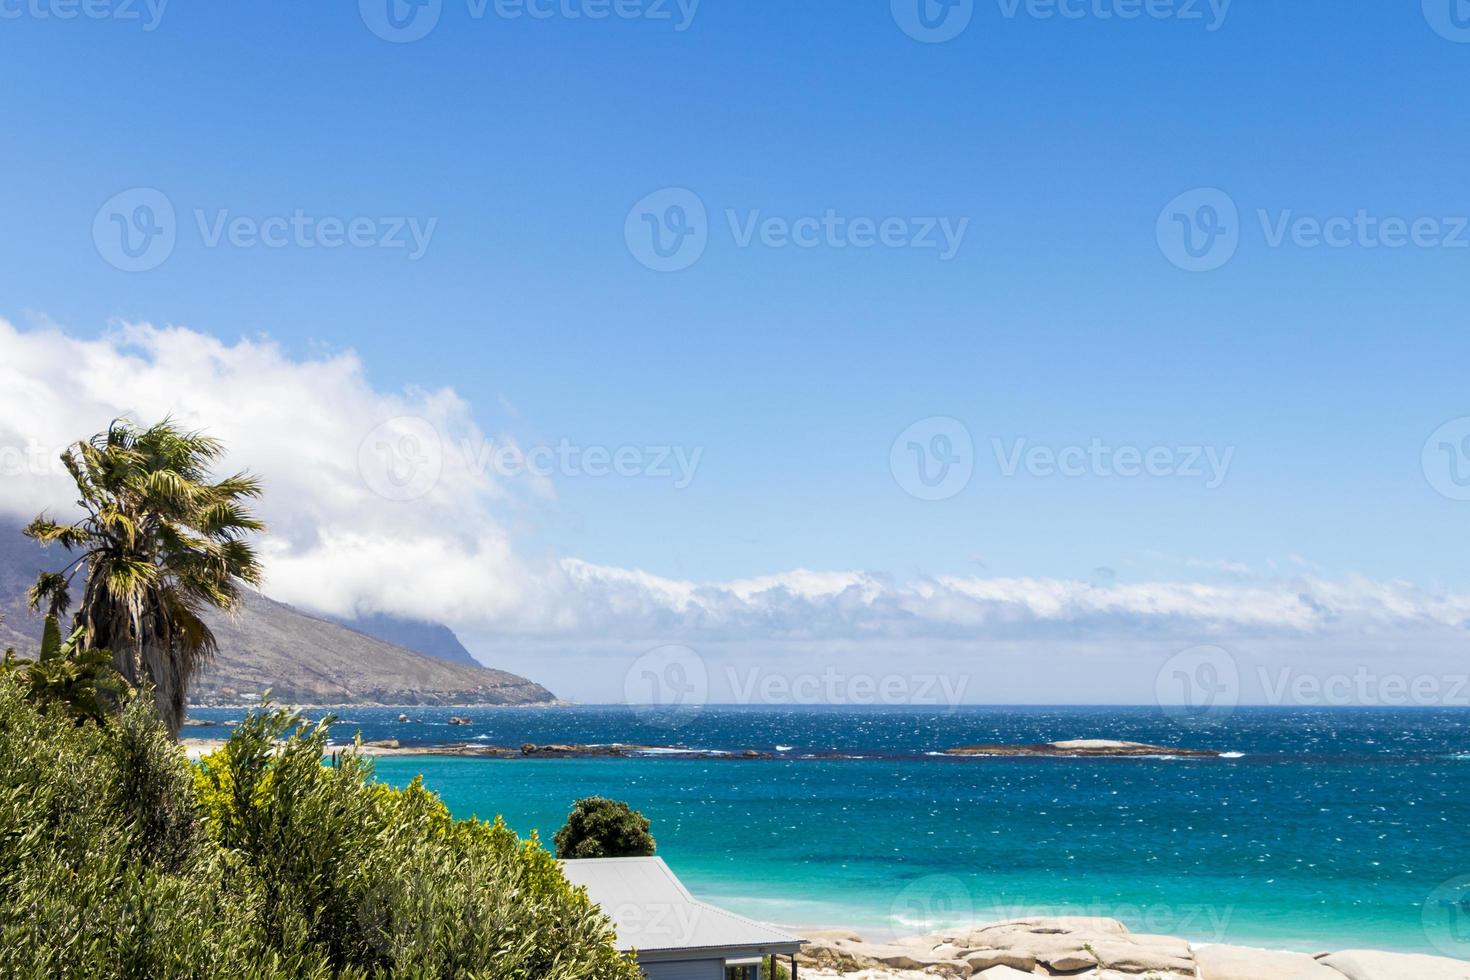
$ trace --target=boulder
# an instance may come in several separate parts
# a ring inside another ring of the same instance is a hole
[[[828,929],[824,930],[804,930],[802,935],[810,941],[825,943],[840,940],[850,943],[859,943],[863,942],[861,935],[855,931],[843,929]]]
[[[1003,965],[999,965],[986,970],[976,975],[982,980],[1035,980],[1034,974],[1029,971],[1025,972]]]
[[[1339,976],[1306,954],[1221,945],[1196,947],[1194,954],[1201,980],[1340,980]]]
[[[1123,973],[1174,973],[1193,974],[1195,970],[1195,959],[1187,942],[1153,936],[1127,936],[1112,940],[1104,940],[1091,943],[1090,947],[1102,968]]]
[[[1073,916],[1050,918],[1030,918],[1006,921],[975,929],[955,938],[956,943],[973,949],[965,958],[974,968],[983,963],[985,954],[995,955],[996,964],[1029,970],[1040,964],[1055,973],[1066,973],[1103,966],[1127,970],[1138,964],[1144,969],[1167,970],[1177,968],[1187,971],[1192,970],[1187,948],[1176,943],[1152,947],[1137,943],[1122,923],[1111,918]]]
[[[1319,963],[1352,980],[1470,980],[1470,961],[1466,961],[1423,955],[1350,950],[1321,957]]]
[[[798,964],[805,969],[825,969],[841,974],[855,973],[862,970],[882,967],[880,963],[866,954],[860,939],[849,939],[839,936],[825,938],[808,933],[807,942],[798,955]]]
[[[1020,950],[1008,949],[989,949],[985,950],[974,950],[962,956],[973,972],[980,973],[998,966],[1006,967],[1031,975],[1037,966],[1037,961],[1034,954]]]

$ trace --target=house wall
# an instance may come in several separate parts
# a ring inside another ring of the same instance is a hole
[[[639,964],[647,980],[724,980],[725,975],[723,959],[709,959],[707,960],[664,961]]]

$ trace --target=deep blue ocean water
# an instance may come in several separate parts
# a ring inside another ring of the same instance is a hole
[[[1137,930],[1306,950],[1368,946],[1470,957],[1470,710],[1239,709],[1227,717],[1183,722],[1145,708],[708,708],[681,718],[647,717],[621,706],[553,709],[341,709],[340,737],[396,738],[406,745],[477,740],[494,744],[562,742],[677,745],[716,752],[759,750],[776,758],[495,760],[416,756],[378,759],[378,778],[401,785],[420,773],[458,816],[503,816],[517,831],[551,837],[577,797],[596,794],[625,799],[651,819],[661,853],[697,895],[759,918],[792,926],[847,925],[872,934],[909,934],[934,926],[1036,914],[1096,914],[1120,917]],[[1230,759],[955,759],[928,755],[951,746],[984,742],[1038,742],[1088,736],[1228,751]],[[241,718],[241,709],[198,709],[194,718]],[[201,727],[188,735],[218,738],[228,730]],[[467,727],[446,724],[454,713],[473,719]]]

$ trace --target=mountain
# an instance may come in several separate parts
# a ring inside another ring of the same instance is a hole
[[[399,643],[311,615],[249,591],[234,614],[211,612],[207,617],[219,643],[219,652],[196,681],[191,699],[198,704],[240,702],[269,691],[282,703],[411,705],[532,704],[553,702],[555,696],[540,685],[510,673],[416,651]],[[22,654],[36,649],[42,621],[26,608],[25,593],[39,570],[65,567],[68,558],[58,548],[41,549],[11,525],[0,525],[0,614],[0,646],[15,645]],[[375,617],[389,622],[369,624],[434,650],[464,651],[447,627]]]
[[[430,657],[466,666],[476,667],[481,665],[462,644],[453,630],[443,624],[380,614],[350,619],[326,617],[342,626]]]

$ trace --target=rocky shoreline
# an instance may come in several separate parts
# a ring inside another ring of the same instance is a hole
[[[457,741],[407,746],[395,738],[364,741],[361,746],[363,754],[378,756],[453,756],[501,759],[532,758],[652,758],[712,760],[827,759],[874,758],[835,752],[791,754],[752,749],[714,749],[683,746],[625,743],[596,744],[564,743],[501,745],[475,741]],[[926,755],[948,758],[1223,758],[1229,754],[1211,750],[1168,747],[1142,743],[1092,739],[1033,744],[1006,744],[961,746]],[[211,751],[221,740],[186,738],[183,743],[193,751]],[[452,717],[449,725],[473,724],[468,717]],[[205,727],[214,723],[187,721],[188,727]],[[346,749],[351,743],[343,743],[335,748]],[[225,727],[233,727],[234,722],[224,722]],[[411,720],[404,714],[399,721]]]
[[[1157,757],[1161,756],[1184,757],[1219,758],[1226,754],[1219,751],[1172,747],[1136,742],[1101,739],[1079,739],[1033,744],[1000,744],[961,746],[946,750],[945,755],[984,757],[1050,757],[1054,758],[1135,757]]]
[[[1133,933],[1119,920],[1096,917],[1023,918],[964,929],[939,931],[886,943],[866,942],[859,934],[845,930],[803,931],[810,943],[798,958],[801,977],[819,980],[930,980],[936,977],[989,980],[1033,980],[1037,977],[1074,977],[1089,980],[1433,980],[1470,980],[1470,961],[1431,956],[1362,950],[1348,950],[1314,955],[1217,944],[1197,945],[1174,937]]]
[[[363,741],[359,749],[362,755],[376,757],[417,756],[451,756],[496,759],[569,759],[641,757],[716,760],[724,759],[741,760],[773,758],[770,754],[751,750],[736,752],[714,752],[673,747],[617,743],[604,745],[526,743],[516,747],[477,742],[455,742],[417,746],[404,746],[396,739]],[[184,738],[180,741],[192,758],[213,752],[225,744],[225,739]],[[344,751],[352,747],[352,742],[332,746],[332,751]]]

